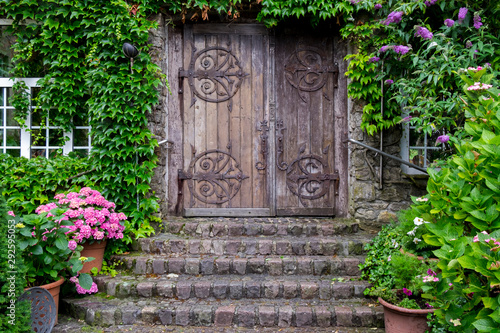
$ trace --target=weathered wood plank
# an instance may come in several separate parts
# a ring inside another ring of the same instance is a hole
[[[168,188],[168,194],[169,214],[176,215],[176,207],[183,204],[178,202],[178,169],[183,169],[184,165],[183,146],[183,126],[182,115],[183,95],[178,95],[179,89],[178,69],[184,66],[183,61],[184,57],[183,52],[183,45],[182,30],[168,25],[168,55],[167,59],[168,63],[168,72],[167,77],[172,93],[173,94],[167,96],[168,110],[168,123],[167,128],[168,138],[174,143],[169,155],[168,176],[169,185]]]
[[[267,208],[186,208],[183,215],[187,217],[203,216],[206,217],[242,217],[267,216],[271,216],[270,210]]]
[[[335,216],[334,208],[308,208],[300,207],[296,208],[288,207],[290,208],[277,209],[277,215],[280,216],[327,216],[331,217]]]
[[[255,24],[197,24],[193,26],[193,30],[195,34],[225,34],[248,35],[268,35],[268,30],[265,25]]]

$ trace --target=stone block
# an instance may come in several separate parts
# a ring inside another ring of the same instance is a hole
[[[312,264],[311,259],[306,257],[307,258],[298,258],[297,260],[297,264],[298,274],[301,275],[312,275],[313,273]]]
[[[301,240],[293,240],[291,244],[292,246],[292,248],[293,254],[298,255],[305,255],[306,253],[306,242]]]
[[[276,234],[277,230],[277,228],[275,224],[263,224],[262,229],[262,234],[268,236],[270,236]]]
[[[293,275],[297,274],[297,263],[294,259],[290,258],[283,258],[282,262],[283,264],[283,273],[286,275]]]
[[[248,259],[240,258],[235,258],[232,262],[232,269],[231,271],[233,274],[244,275],[246,274],[247,260]]]
[[[320,281],[319,286],[319,298],[322,300],[328,300],[330,299],[332,295],[331,288],[331,282],[329,281]]]
[[[225,225],[221,223],[215,223],[212,227],[212,231],[211,235],[214,237],[218,237],[227,235],[227,230]]]
[[[212,259],[201,259],[200,266],[202,275],[212,275],[214,272],[214,260]]]
[[[291,254],[291,246],[290,241],[284,240],[279,240],[275,242],[275,253],[278,255],[286,255]]]
[[[158,316],[162,325],[172,325],[173,321],[172,323],[173,315],[172,317],[173,311],[170,309],[161,309],[159,310],[158,311]]]
[[[234,299],[241,299],[243,296],[243,284],[242,282],[232,281],[229,285],[229,298]]]
[[[283,268],[282,261],[281,259],[273,258],[271,259],[266,259],[266,261],[265,261],[269,275],[274,276],[279,276],[283,274]]]
[[[247,267],[247,273],[250,274],[260,274],[264,273],[265,269],[265,259],[263,258],[252,258],[248,260]]]
[[[316,298],[318,297],[319,287],[317,283],[313,282],[309,282],[301,281],[300,284],[301,298],[304,299],[311,299]]]
[[[215,326],[220,327],[228,327],[232,326],[235,310],[235,306],[221,306],[223,307],[218,307],[215,312],[215,317],[214,322]]]
[[[280,289],[280,282],[276,281],[268,281],[264,283],[264,297],[266,298],[273,299],[278,298]]]
[[[245,235],[250,236],[256,236],[260,234],[261,232],[260,224],[250,223],[248,223],[244,225],[245,231]]]
[[[165,274],[166,271],[165,266],[165,260],[161,259],[154,259],[152,263],[153,271],[154,274],[161,275]]]
[[[213,253],[217,255],[223,255],[224,253],[224,241],[220,239],[213,239],[212,242]]]
[[[215,264],[216,268],[218,274],[230,274],[230,266],[231,260],[228,258],[218,258],[215,260]]]
[[[272,248],[273,244],[272,240],[267,240],[261,239],[263,240],[259,240],[258,245],[259,249],[258,250],[260,255],[270,255],[272,252]]]
[[[136,261],[134,273],[139,275],[146,274],[147,272],[147,259],[145,258],[137,258]]]
[[[292,325],[293,310],[291,306],[281,306],[278,311],[279,311],[278,316],[278,326],[281,327],[291,327]]]
[[[316,259],[318,260],[314,260],[313,265],[314,275],[325,275],[330,274],[330,266],[327,260],[325,259]]]
[[[191,297],[191,295],[192,283],[188,281],[178,281],[176,285],[176,294],[177,298],[182,299],[187,299]]]
[[[147,306],[142,309],[141,314],[141,321],[148,324],[155,324],[159,322],[158,308],[157,308],[153,306]]]
[[[243,252],[248,255],[253,255],[257,254],[257,241],[252,239],[247,240],[243,241],[242,242],[242,246],[244,247]]]
[[[185,253],[186,249],[186,241],[184,240],[171,240],[169,241],[170,251],[172,253]]]
[[[315,313],[317,324],[320,327],[330,327],[332,322],[331,313],[326,306],[319,306],[315,308]]]
[[[284,281],[283,284],[283,297],[287,299],[296,298],[298,295],[298,286],[297,282],[291,281]]]
[[[299,306],[296,310],[296,325],[297,327],[301,327],[312,326],[313,324],[313,313],[311,308],[307,307]]]
[[[193,323],[191,323],[195,326],[211,326],[213,322],[213,318],[212,307],[208,306],[195,306],[192,310]]]
[[[199,254],[200,252],[200,248],[201,244],[199,240],[191,240],[189,243],[189,253],[192,254]]]
[[[335,299],[349,299],[352,295],[352,286],[350,285],[345,284],[341,283],[333,283],[332,286],[332,294]]]
[[[179,274],[183,274],[184,272],[184,268],[185,262],[183,258],[170,258],[168,261],[168,272],[170,273]]]
[[[237,240],[228,240],[227,242],[226,240],[225,253],[227,255],[236,255],[240,250],[241,241]]]
[[[333,256],[338,254],[339,252],[339,245],[337,241],[327,239],[322,241],[323,253],[323,255],[328,256]]]
[[[276,319],[276,312],[274,307],[272,306],[259,306],[258,310],[259,312],[259,317],[258,315],[260,327],[261,326],[266,327],[271,327],[275,325]]]
[[[137,284],[137,292],[138,296],[145,297],[152,297],[153,295],[154,282],[142,282]]]
[[[373,314],[371,308],[364,306],[360,306],[362,307],[356,307],[355,310],[355,319],[354,321],[360,326],[365,327],[369,327],[373,326],[374,322]]]
[[[191,275],[199,275],[200,273],[200,260],[196,258],[187,258],[185,261],[185,270],[186,274]]]
[[[210,296],[211,282],[209,281],[199,281],[201,282],[196,282],[194,285],[194,293],[196,297],[201,298],[207,298]]]
[[[226,298],[227,293],[228,285],[226,281],[215,280],[213,284],[213,297],[217,299],[222,299]]]
[[[186,306],[181,306],[176,309],[175,314],[175,324],[181,326],[188,326],[190,323],[190,308]]]
[[[173,282],[169,281],[159,281],[156,286],[157,290],[158,296],[169,298],[173,298],[174,296],[174,286]]]
[[[346,275],[352,276],[356,276],[360,275],[360,270],[358,266],[360,264],[360,260],[355,258],[346,258],[344,259],[345,271]]]
[[[237,313],[237,320],[238,326],[247,327],[253,327],[255,324],[255,318],[256,320],[255,312],[255,308],[252,306],[242,306],[238,308]]]
[[[353,324],[353,316],[351,308],[347,307],[337,307],[337,306],[333,309],[335,309],[336,321],[337,326],[351,327]]]
[[[249,298],[254,298],[254,299],[262,297],[261,296],[261,282],[259,281],[247,281],[245,284],[246,297]]]
[[[131,325],[136,323],[139,315],[141,311],[139,308],[132,306],[125,306],[120,309],[121,311],[121,323],[124,325]]]
[[[228,235],[231,236],[242,236],[244,233],[244,226],[241,224],[229,224],[228,227]]]

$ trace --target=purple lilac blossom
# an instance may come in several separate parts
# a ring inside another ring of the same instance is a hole
[[[397,23],[401,22],[403,13],[402,11],[394,11],[389,14],[387,18],[383,23],[384,25],[388,25],[392,23]]]
[[[476,13],[475,12],[473,19],[474,25],[473,23],[474,27],[474,28],[479,29],[480,29],[480,27],[484,24],[482,23],[481,22],[481,17]]]
[[[452,27],[454,25],[455,21],[451,19],[446,19],[444,22],[445,25],[449,27]]]
[[[437,142],[444,143],[448,142],[450,139],[448,135],[442,135],[437,138]],[[428,274],[430,275],[429,272]]]
[[[391,48],[390,46],[386,45],[385,45],[381,47],[378,52],[380,53],[384,53],[386,51],[390,48]]]
[[[460,24],[462,23],[465,18],[466,14],[467,16],[468,9],[464,7],[463,7],[459,9],[458,20]]]
[[[377,9],[381,9],[382,7],[382,5],[380,4],[375,4],[374,8]]]
[[[467,47],[465,48],[469,48],[473,46],[473,45],[471,41],[467,41],[465,46]]]
[[[423,27],[418,27],[416,32],[414,36],[416,37],[420,36],[422,38],[427,40],[431,40],[433,37],[433,35],[427,28]]]
[[[377,62],[380,60],[380,57],[379,57],[373,56],[375,57],[371,57],[369,60],[370,63]]]
[[[398,54],[404,55],[409,52],[410,48],[406,46],[401,45],[398,45],[394,46],[394,52],[396,52]]]
[[[387,79],[385,82],[385,84],[390,85],[394,83],[395,82],[391,79]]]
[[[413,118],[412,116],[406,116],[408,117],[404,117],[402,120],[402,122],[407,122]]]
[[[435,4],[437,1],[438,0],[431,0],[429,1],[425,1],[425,5],[428,7]]]

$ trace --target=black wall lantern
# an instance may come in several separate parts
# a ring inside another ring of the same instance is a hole
[[[133,45],[127,42],[126,41],[123,45],[122,50],[124,54],[127,58],[133,59],[134,58],[139,54],[139,50]]]

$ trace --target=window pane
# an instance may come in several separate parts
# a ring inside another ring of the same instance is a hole
[[[86,129],[75,129],[74,132],[74,141],[73,145],[76,146],[82,147],[87,146],[89,146],[88,134],[88,130]]]
[[[61,129],[49,129],[49,146],[60,146],[64,143],[62,141],[63,135],[63,130]]]
[[[60,149],[50,149],[49,152],[49,158],[54,158],[54,157],[62,155],[62,150]]]
[[[31,125],[34,126],[41,126],[41,121],[42,119],[41,114],[41,110],[33,110],[32,114],[31,115]]]
[[[37,100],[40,90],[40,88],[38,87],[32,87],[31,90],[31,98],[32,106],[38,106],[39,104]]]
[[[3,146],[4,145],[3,140],[3,136],[4,130],[2,129],[0,129],[0,146]],[[1,149],[0,152],[1,154]]]
[[[31,145],[34,146],[46,146],[46,129],[38,130],[40,129],[35,129],[31,131]]]
[[[15,37],[10,34],[6,33],[7,26],[0,26],[0,77],[8,77],[10,76],[9,72],[12,66],[13,51],[11,47],[15,42]]]
[[[419,133],[414,129],[410,129],[410,138],[409,145],[412,146],[417,146],[421,147],[425,146],[425,134],[423,133]]]
[[[19,123],[14,119],[15,111],[14,109],[7,109],[6,112],[6,126],[19,126]]]
[[[3,116],[4,118],[4,110],[0,108],[0,126],[5,126]],[[1,93],[0,95],[1,97]]]
[[[73,152],[79,157],[87,157],[88,155],[88,150],[86,149],[75,149]]]
[[[410,149],[410,158],[409,158],[412,163],[423,167],[425,164],[425,156],[424,154],[425,150],[421,149]]]
[[[40,156],[45,157],[45,149],[31,149],[31,157],[34,158]]]
[[[6,105],[8,106],[12,106],[11,99],[11,98],[13,95],[13,91],[12,87],[8,87],[6,93],[7,91],[7,97],[6,95],[7,101]]]
[[[6,153],[14,157],[20,157],[20,149],[8,149],[7,148]]]
[[[4,92],[6,89],[4,87],[0,87],[0,107],[4,106]],[[1,74],[0,76],[1,78]]]
[[[427,152],[427,156],[428,164],[433,163],[435,160],[444,158],[443,157],[443,150],[441,149],[428,149]]]
[[[7,146],[20,146],[20,129],[8,129],[6,130],[7,138]]]
[[[75,115],[73,118],[73,122],[75,126],[88,126],[89,124],[88,118],[87,115],[82,114],[81,116],[79,115]]]

